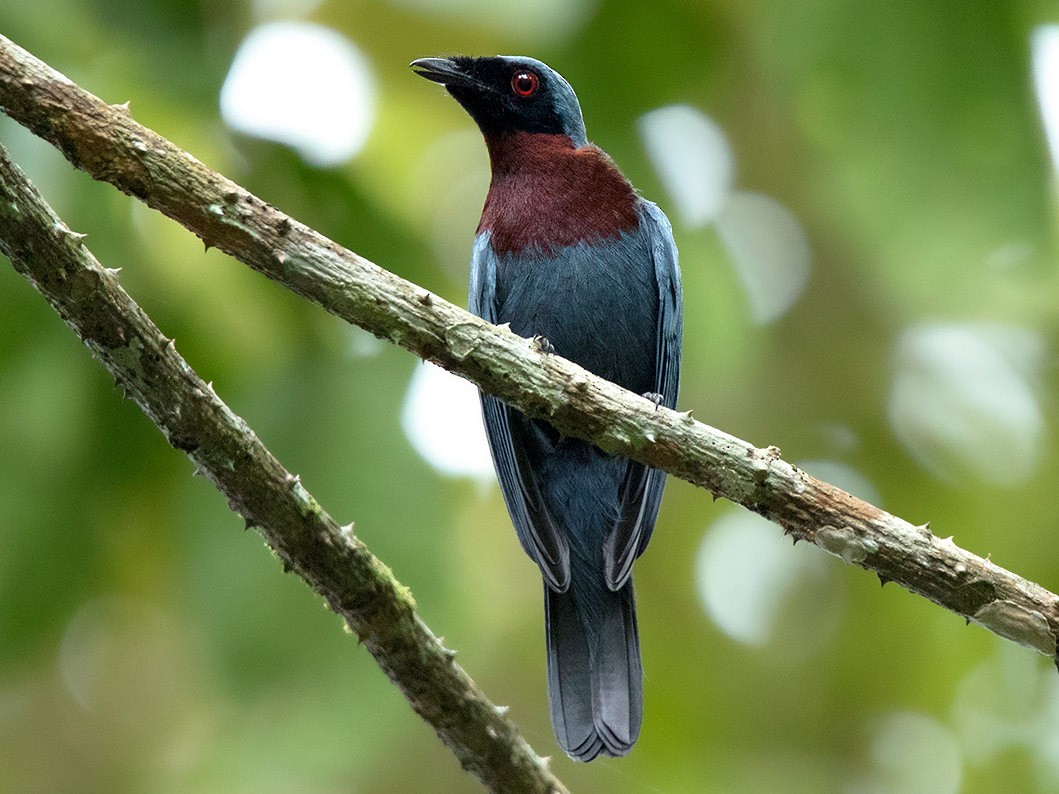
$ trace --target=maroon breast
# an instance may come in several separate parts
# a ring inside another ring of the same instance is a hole
[[[492,246],[498,254],[517,253],[533,247],[549,255],[561,247],[615,236],[637,227],[636,194],[631,185],[602,150],[590,144],[577,149],[566,135],[517,132],[487,139],[493,176],[477,232],[491,231]]]

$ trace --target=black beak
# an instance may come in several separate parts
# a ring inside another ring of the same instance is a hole
[[[455,63],[451,59],[443,58],[423,58],[411,62],[410,66],[419,76],[446,86],[471,88],[478,90],[487,90],[487,86],[465,72]]]

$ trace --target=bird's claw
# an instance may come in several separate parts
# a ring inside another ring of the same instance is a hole
[[[646,399],[654,403],[656,411],[662,403],[664,398],[662,394],[654,392],[645,392],[642,396]]]
[[[554,354],[556,351],[551,342],[544,336],[537,335],[533,337],[532,342],[540,353],[547,354]]]

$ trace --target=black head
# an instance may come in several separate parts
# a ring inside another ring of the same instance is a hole
[[[448,91],[472,117],[486,136],[515,132],[562,134],[568,136],[579,148],[587,143],[581,111],[574,91],[564,78],[545,64],[533,58],[508,56],[480,57],[455,56],[451,58],[423,58],[409,64],[421,76],[444,85]]]

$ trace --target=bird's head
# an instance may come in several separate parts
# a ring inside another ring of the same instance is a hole
[[[479,57],[455,56],[450,58],[425,58],[413,61],[410,65],[420,76],[442,84],[472,117],[487,138],[507,133],[525,132],[566,135],[579,148],[587,143],[583,119],[577,98],[572,88],[564,78],[541,61],[529,57],[507,56]]]

